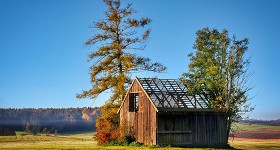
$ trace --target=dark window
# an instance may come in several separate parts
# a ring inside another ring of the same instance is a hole
[[[132,112],[136,112],[138,110],[139,98],[139,94],[137,93],[129,93],[129,111]]]

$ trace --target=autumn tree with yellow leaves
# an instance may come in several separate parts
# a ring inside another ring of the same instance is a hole
[[[94,34],[91,38],[87,40],[85,44],[88,46],[93,46],[94,50],[89,55],[89,62],[92,63],[90,70],[90,81],[92,86],[89,90],[84,90],[81,94],[77,94],[77,98],[89,98],[94,99],[101,93],[108,91],[113,92],[110,98],[101,109],[101,117],[98,118],[96,123],[97,129],[97,133],[96,137],[99,144],[103,144],[117,139],[119,123],[119,118],[117,114],[117,111],[125,95],[128,85],[131,81],[131,73],[137,71],[143,71],[162,72],[167,68],[159,63],[152,63],[149,58],[136,55],[136,50],[144,50],[151,31],[151,29],[145,27],[151,23],[151,18],[133,18],[133,16],[136,12],[131,6],[133,4],[128,4],[124,7],[122,7],[120,0],[103,0],[107,6],[104,18],[101,20],[94,22],[91,27],[93,28]]]

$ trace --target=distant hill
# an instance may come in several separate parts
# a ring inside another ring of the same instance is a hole
[[[8,109],[0,108],[0,127],[10,129],[16,131],[32,130],[32,131],[36,130],[36,132],[40,132],[44,131],[53,132],[56,130],[59,132],[74,131],[95,131],[95,126],[96,118],[100,113],[99,108],[95,107],[95,108],[83,107],[85,108],[30,108],[18,109],[10,108]]]
[[[276,126],[280,126],[280,119],[274,120],[261,120],[251,119],[249,120],[242,120],[239,122],[244,123],[256,124],[265,125]]]

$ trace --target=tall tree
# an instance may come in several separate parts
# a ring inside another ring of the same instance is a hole
[[[252,88],[248,84],[248,79],[251,74],[248,69],[250,63],[249,59],[246,59],[244,55],[248,48],[248,39],[246,38],[242,40],[237,40],[235,36],[229,37],[227,29],[220,32],[216,29],[205,28],[196,32],[197,37],[194,45],[195,53],[190,53],[189,56],[191,61],[189,65],[189,71],[182,75],[181,79],[185,84],[191,94],[204,94],[210,102],[209,105],[210,108],[221,109],[226,112],[227,120],[227,133],[229,134],[232,122],[239,120],[244,112],[252,111],[252,108],[246,103],[248,100],[248,91]]]
[[[118,126],[117,109],[121,103],[125,95],[128,84],[132,80],[130,78],[132,71],[144,71],[162,72],[167,68],[159,63],[152,63],[149,58],[138,56],[136,54],[136,50],[142,50],[146,47],[146,43],[150,34],[151,30],[146,28],[147,25],[151,23],[151,19],[147,18],[141,18],[137,19],[132,17],[132,15],[137,12],[132,8],[132,4],[128,4],[124,7],[121,6],[120,0],[104,0],[104,1],[108,8],[105,12],[105,18],[99,21],[93,23],[92,27],[94,30],[94,36],[84,43],[88,46],[95,46],[95,50],[89,54],[89,60],[92,64],[90,71],[92,88],[84,91],[80,94],[77,95],[77,98],[95,98],[102,92],[109,90],[113,93],[105,105],[101,107],[102,117],[97,118],[97,134],[98,142],[101,144],[108,142],[108,139],[115,139],[112,133],[116,133]]]
[[[105,14],[105,18],[100,21],[94,22],[92,26],[95,29],[94,36],[84,43],[89,46],[92,45],[96,46],[96,50],[95,50],[89,54],[89,61],[94,63],[90,68],[92,88],[77,95],[78,98],[86,98],[84,97],[94,98],[103,92],[111,88],[113,93],[109,101],[115,103],[120,103],[125,94],[127,83],[131,82],[130,77],[131,71],[148,70],[146,71],[163,72],[166,68],[159,63],[151,63],[150,59],[144,57],[136,56],[135,50],[142,50],[146,47],[145,43],[150,35],[151,29],[145,29],[146,25],[150,24],[151,20],[152,19],[146,18],[135,19],[130,16],[136,12],[129,3],[126,7],[121,7],[120,0],[104,0],[108,8]],[[143,31],[143,35],[139,35],[139,31]]]

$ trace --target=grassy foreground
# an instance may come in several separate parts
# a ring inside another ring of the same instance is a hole
[[[17,132],[17,136],[0,136],[0,149],[96,149],[105,150],[122,149],[135,150],[142,149],[140,150],[151,149],[168,150],[175,149],[173,150],[189,149],[198,150],[202,148],[185,148],[167,147],[159,147],[143,146],[139,147],[129,146],[97,146],[96,142],[92,139],[93,133],[91,132],[83,133],[67,134],[55,136],[53,135],[47,136],[42,134],[35,136],[27,134],[23,132]],[[230,141],[231,146],[237,149],[275,149],[280,149],[280,145],[279,142],[267,141],[269,142],[263,142],[241,141]],[[203,148],[204,149],[214,149],[212,148]]]

